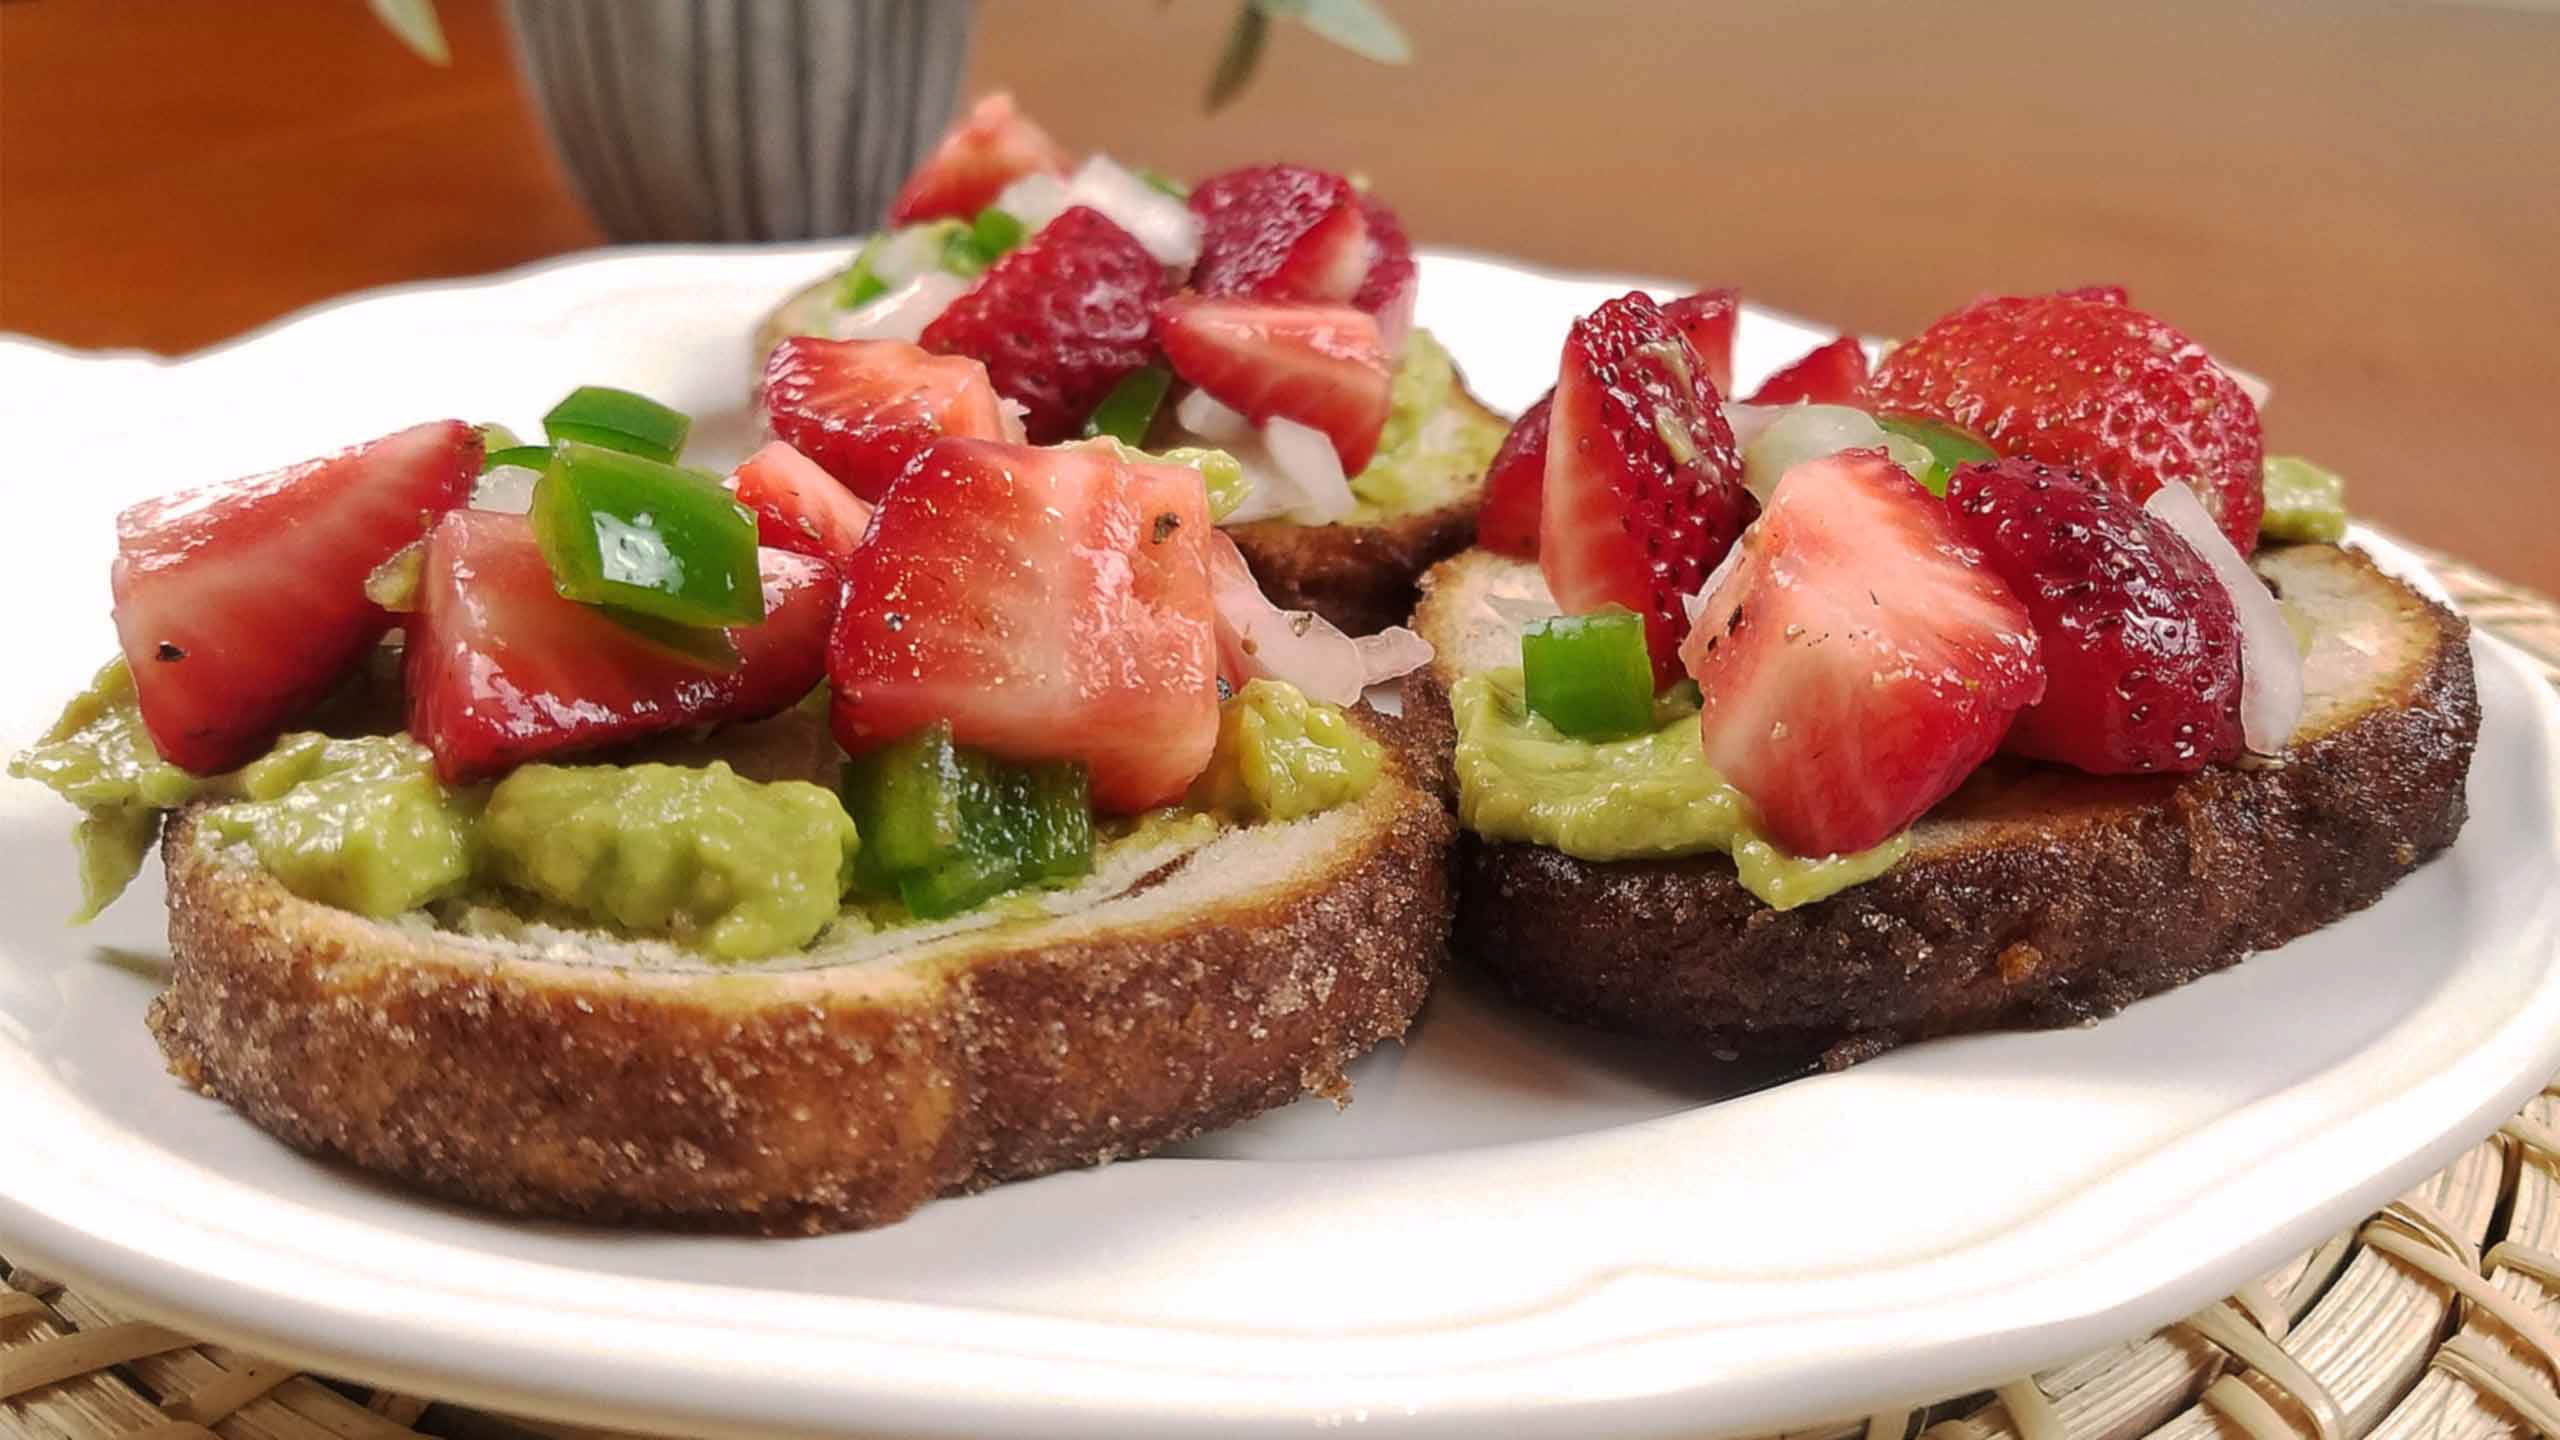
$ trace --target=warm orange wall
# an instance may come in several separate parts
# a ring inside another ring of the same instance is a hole
[[[1185,172],[1280,154],[1369,172],[1425,239],[1516,252],[1545,262],[1734,283],[1769,302],[1874,332],[1901,333],[1978,290],[2117,279],[2232,359],[2276,381],[2273,439],[2349,470],[2363,509],[2515,578],[2560,590],[2560,402],[2560,15],[2547,10],[2349,0],[2156,0],[2143,4],[1825,0],[1747,5],[1656,0],[1386,0],[1416,37],[1421,65],[1392,77],[1282,31],[1258,89],[1206,123],[1195,108],[1228,0],[986,0],[974,79],[1012,84],[1061,137]],[[326,295],[390,280],[487,270],[593,241],[534,134],[488,0],[440,0],[458,57],[451,72],[419,67],[350,0],[13,0],[0,6],[0,325],[77,343],[188,349]]]

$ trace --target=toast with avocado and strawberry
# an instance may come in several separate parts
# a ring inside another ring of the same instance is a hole
[[[1444,952],[1451,907],[1439,753],[1358,697],[1428,660],[1409,634],[1355,637],[1271,603],[1209,515],[1209,480],[1102,439],[1049,448],[943,435],[920,448],[876,506],[779,441],[721,478],[680,463],[684,418],[634,394],[584,389],[550,413],[543,444],[438,421],[291,469],[137,506],[121,517],[113,590],[122,654],[10,768],[77,803],[88,914],[116,898],[156,840],[167,870],[172,974],[149,1019],[173,1072],[293,1145],[452,1197],[516,1212],[776,1233],[882,1225],[936,1196],[1150,1150],[1310,1093],[1345,1097],[1344,1066],[1410,1024]],[[928,356],[908,379],[921,392],[946,379]]]
[[[1836,1066],[1933,1034],[2091,1020],[2365,907],[2457,836],[2479,718],[2464,622],[2347,550],[2336,478],[2294,459],[2265,460],[2257,397],[2187,337],[2105,289],[1981,301],[1890,350],[1872,373],[1855,343],[1825,346],[1735,406],[1675,319],[1642,294],[1610,302],[1572,327],[1555,391],[1516,428],[1494,473],[1484,545],[1431,571],[1414,624],[1436,652],[1430,680],[1452,725],[1461,846],[1457,947],[1532,1003],[1565,1017],[1725,1053],[1817,1053]]]
[[[1362,634],[1402,622],[1422,569],[1464,547],[1473,529],[1485,468],[1506,425],[1469,394],[1446,350],[1412,323],[1419,270],[1394,210],[1341,175],[1279,163],[1221,172],[1189,189],[1097,154],[1079,163],[1000,94],[981,101],[946,135],[897,197],[883,232],[866,240],[849,267],[790,298],[761,327],[756,342],[760,396],[772,429],[864,497],[876,499],[897,469],[840,460],[839,437],[897,433],[911,449],[936,433],[1052,441],[1104,434],[1150,450],[1214,449],[1241,477],[1238,507],[1219,517],[1274,600]],[[829,343],[893,340],[982,365],[985,394],[884,391]]]

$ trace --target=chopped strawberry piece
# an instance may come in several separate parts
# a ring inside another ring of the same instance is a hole
[[[1121,227],[1089,206],[1068,209],[996,263],[921,333],[924,349],[982,361],[997,392],[1026,407],[1025,427],[1031,441],[1044,444],[1072,437],[1117,381],[1156,358],[1151,333],[1153,308],[1171,289],[1164,267]]]
[[[925,443],[946,434],[1018,441],[1021,427],[1008,415],[984,365],[964,355],[938,355],[900,341],[795,337],[781,342],[766,359],[761,400],[775,434],[863,499],[876,501]]]
[[[2242,555],[2254,550],[2262,507],[2263,436],[2257,409],[2242,386],[2200,346],[2166,323],[2123,302],[2120,291],[2101,289],[1981,301],[1939,321],[1889,352],[1872,379],[1868,394],[1879,406],[1964,425],[1982,433],[1998,452],[2076,470],[2140,501],[2169,479],[2187,482]]]
[[[736,498],[756,513],[761,545],[830,560],[847,555],[862,542],[873,507],[787,443],[775,440],[748,457],[733,471]]]
[[[1401,353],[1405,338],[1411,330],[1418,287],[1418,272],[1410,239],[1394,211],[1370,192],[1360,192],[1357,200],[1366,223],[1370,254],[1367,272],[1350,303],[1377,317],[1382,337],[1391,355]]]
[[[1961,467],[1951,480],[1946,506],[1958,529],[2025,605],[2034,623],[2049,683],[2043,700],[2021,712],[2006,739],[2007,750],[2103,774],[2191,771],[2237,758],[2244,744],[2239,712],[2243,649],[2235,606],[2208,563],[2166,522],[2106,486],[2040,463],[2015,459]]]
[[[969,218],[988,207],[1013,180],[1035,173],[1065,175],[1073,164],[1067,152],[1039,126],[1020,113],[1010,93],[999,92],[983,97],[943,135],[927,158],[902,186],[887,212],[890,225],[903,226],[940,218]]]
[[[1734,340],[1740,307],[1738,289],[1726,287],[1700,291],[1669,302],[1662,307],[1666,319],[1686,337],[1701,361],[1720,398],[1733,394],[1732,375]]]
[[[1516,420],[1489,465],[1478,520],[1478,545],[1503,553],[1530,560],[1537,556],[1553,391],[1548,392]]]
[[[1868,360],[1861,344],[1853,337],[1843,336],[1816,348],[1770,376],[1745,402],[1754,405],[1782,405],[1802,402],[1828,405],[1857,406],[1862,403],[1869,372]]]
[[[420,539],[437,516],[467,501],[483,455],[478,431],[460,420],[423,424],[321,459],[136,505],[117,517],[118,553],[111,572],[115,622],[146,728],[162,757],[195,774],[216,774],[254,758],[337,683],[395,623],[363,589],[368,576],[400,549]]]
[[[808,694],[820,680],[837,591],[827,563],[773,548],[760,551],[766,619],[726,631],[739,660],[725,671],[656,641],[602,609],[562,598],[524,516],[464,509],[447,515],[428,536],[416,611],[407,618],[405,684],[409,732],[431,750],[444,780],[460,782],[496,775],[522,763],[642,738],[710,721],[754,719],[787,708]]]
[[[1369,222],[1358,192],[1340,175],[1295,165],[1271,164],[1224,172],[1199,183],[1188,202],[1202,222],[1202,249],[1190,283],[1203,294],[1291,301],[1350,303],[1360,294],[1373,269]]]
[[[936,442],[881,503],[868,542],[844,562],[846,602],[830,650],[835,735],[848,752],[859,754],[946,719],[956,739],[1018,762],[1070,760],[1087,764],[1094,803],[1106,811],[1133,812],[1178,799],[1209,761],[1217,729],[1216,658],[1206,553],[1211,527],[1200,476],[1186,467],[1123,463],[1109,447],[1029,448],[956,438]]]
[[[1157,310],[1157,336],[1175,374],[1260,425],[1276,417],[1290,419],[1324,432],[1332,441],[1346,475],[1358,475],[1373,456],[1391,407],[1391,372],[1377,324],[1371,315],[1350,306],[1274,302],[1183,294],[1167,300]]]
[[[1717,393],[1699,358],[1650,297],[1631,292],[1576,322],[1567,339],[1551,409],[1539,539],[1540,566],[1556,599],[1569,614],[1617,604],[1643,615],[1658,682],[1679,678],[1678,648],[1689,627],[1682,599],[1695,591],[1758,512]]]
[[[1949,793],[1997,747],[2015,712],[2045,692],[2036,634],[2026,608],[1964,542],[1944,506],[1878,450],[1852,450],[1791,468],[1728,574],[1706,599],[1680,654],[1702,693],[1701,733],[1708,762],[1752,801],[1762,827],[1781,847],[1802,857],[1852,852],[1883,842]]]

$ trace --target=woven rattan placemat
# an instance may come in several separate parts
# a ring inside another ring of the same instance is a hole
[[[2445,1170],[2369,1218],[2182,1323],[1987,1393],[1948,1399],[1925,1410],[1788,1436],[1787,1440],[2351,1440],[2560,1440],[2560,1081]],[[305,1375],[137,1319],[0,1259],[0,1437],[54,1440],[143,1435],[158,1440],[392,1440],[424,1434],[463,1440],[584,1440],[607,1433],[521,1419]],[[2474,622],[2525,649],[2560,686],[2560,605],[2444,557],[2425,555]]]

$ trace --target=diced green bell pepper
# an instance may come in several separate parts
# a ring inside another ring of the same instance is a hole
[[[1566,735],[1597,739],[1624,737],[1653,728],[1653,676],[1641,618],[1626,610],[1614,608],[1579,616],[1561,616],[1533,623],[1523,632],[1522,651],[1527,706]]]
[[[1932,494],[1944,498],[1954,471],[1963,464],[1991,462],[1999,457],[1978,435],[1942,422],[1905,414],[1885,414],[1875,417],[1879,426],[1889,433],[1914,441],[1929,450],[1934,464],[1916,479]]]
[[[689,626],[724,626],[755,623],[764,617],[755,517],[726,491],[704,477],[658,461],[572,441],[557,445],[533,491],[530,519],[560,595]]]
[[[1085,768],[1067,761],[1019,767],[955,743],[946,721],[848,763],[842,792],[864,842],[856,863],[857,886],[868,894],[897,896],[919,918],[933,919],[959,913],[1007,891],[1091,873],[1094,831]]]
[[[1086,437],[1108,436],[1133,449],[1142,446],[1173,380],[1170,370],[1150,364],[1124,376],[1105,396],[1085,422],[1083,433]]]
[[[670,463],[681,451],[692,424],[689,416],[636,393],[607,387],[583,386],[573,391],[544,416],[545,434],[555,443],[572,441]]]

